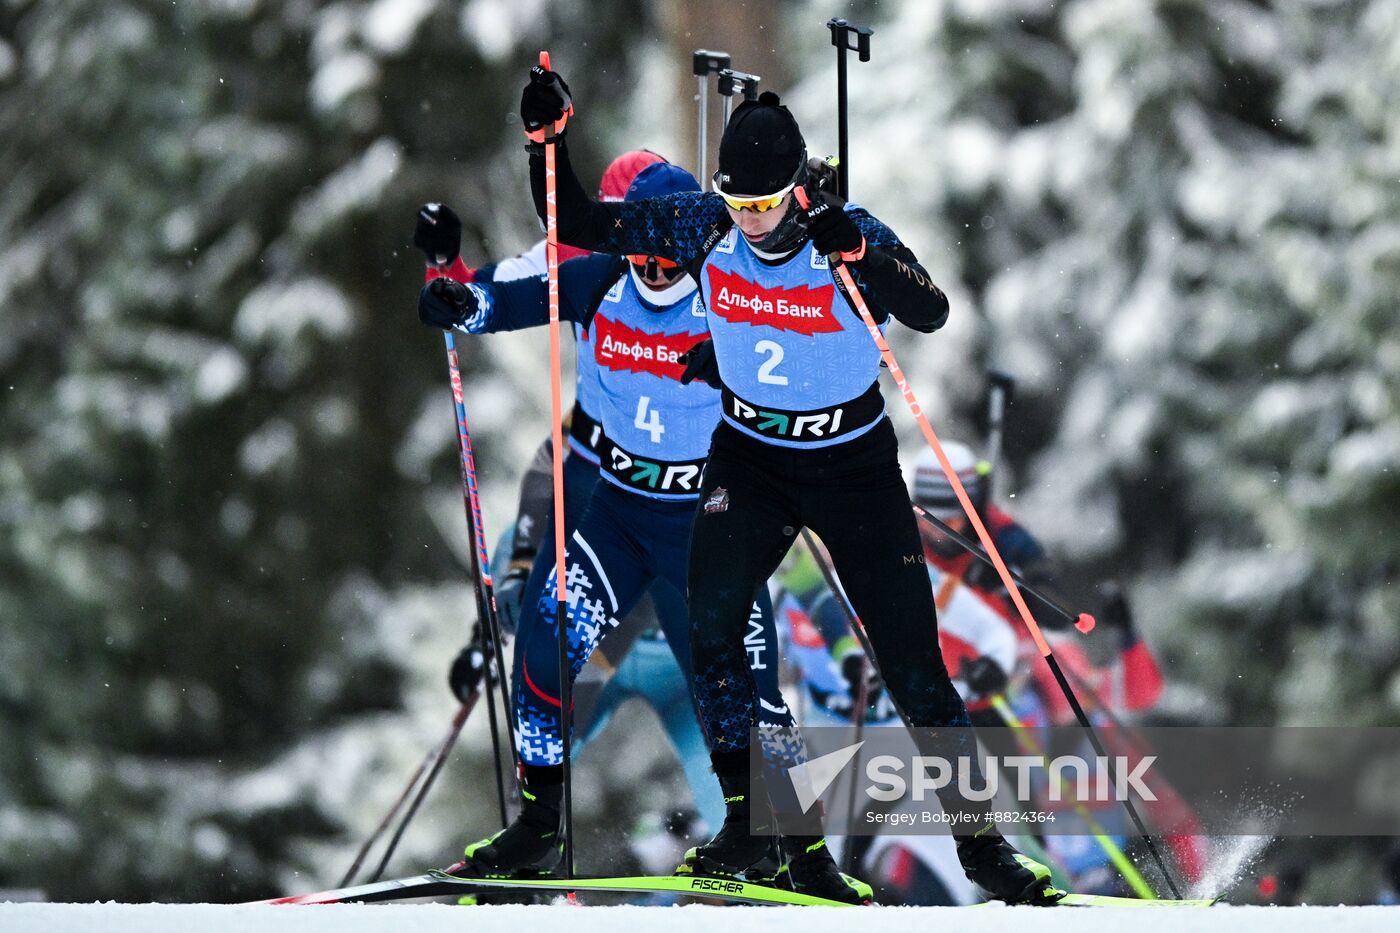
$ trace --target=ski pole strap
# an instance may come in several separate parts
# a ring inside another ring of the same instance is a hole
[[[885,414],[885,407],[877,381],[864,392],[852,400],[824,408],[809,410],[788,410],[746,401],[725,386],[721,393],[723,418],[732,425],[753,436],[778,441],[786,446],[802,446],[808,444],[830,444],[832,440],[863,431]]]

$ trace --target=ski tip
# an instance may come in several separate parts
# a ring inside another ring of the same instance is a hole
[[[546,71],[552,70],[551,67],[550,56],[549,52],[545,50],[541,50],[539,57],[539,64],[542,69]]]
[[[1095,618],[1087,612],[1083,612],[1078,617],[1075,623],[1075,627],[1083,634],[1087,634],[1095,628],[1096,624]]]

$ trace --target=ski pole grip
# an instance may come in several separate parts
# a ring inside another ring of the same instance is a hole
[[[693,51],[692,64],[692,73],[697,77],[706,77],[711,73],[715,73],[730,67],[731,63],[731,57],[728,52],[697,49]]]
[[[988,382],[994,396],[999,393],[1002,407],[1014,397],[1016,382],[1015,378],[1009,373],[1001,370],[991,369],[987,373]]]
[[[870,61],[870,39],[873,34],[873,29],[853,24],[842,18],[834,18],[826,24],[831,32],[831,44],[838,48],[857,52],[860,62]]]
[[[539,54],[539,67],[546,73],[552,71],[550,55],[547,50],[541,50]],[[543,127],[544,138],[546,142],[551,142],[557,134],[553,124]],[[543,78],[539,79],[543,82]]]
[[[718,71],[717,92],[727,98],[732,97],[736,92],[741,94],[745,100],[755,100],[758,95],[757,88],[762,76],[754,74],[736,71],[728,67]]]
[[[1015,378],[1009,373],[1002,370],[990,369],[987,374],[989,382],[1006,392],[1009,396],[1013,393],[1015,385]]]

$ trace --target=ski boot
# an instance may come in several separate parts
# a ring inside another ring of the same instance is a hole
[[[455,873],[467,877],[549,877],[558,865],[562,855],[560,827],[563,784],[546,784],[521,787],[523,807],[516,819],[505,828],[486,838],[467,846],[464,853],[464,865]]]
[[[781,847],[786,860],[775,883],[798,893],[856,905],[865,905],[873,902],[873,891],[869,885],[839,870],[828,850],[824,836],[782,836]]]
[[[974,836],[957,839],[957,853],[967,878],[992,898],[1012,904],[1050,905],[1065,897],[1065,892],[1055,887],[1051,880],[1050,869],[1013,849],[992,826]]]
[[[755,883],[771,883],[780,868],[780,857],[769,803],[764,793],[760,799],[751,800],[747,767],[726,768],[717,762],[716,771],[726,803],[726,814],[722,826],[711,840],[686,852],[684,860],[674,873],[678,875],[710,875],[728,877]],[[755,812],[760,814],[761,824],[757,829],[750,829]]]

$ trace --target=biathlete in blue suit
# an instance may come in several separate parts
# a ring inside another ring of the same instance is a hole
[[[822,537],[872,642],[889,695],[912,726],[936,728],[918,736],[926,754],[979,760],[967,713],[940,655],[934,604],[916,524],[898,462],[896,439],[877,385],[881,357],[865,326],[839,291],[828,256],[845,263],[881,327],[892,317],[920,332],[932,332],[946,321],[949,302],[903,243],[867,211],[844,202],[812,175],[803,138],[795,119],[771,91],[736,108],[723,134],[713,193],[688,192],[615,205],[590,200],[573,174],[564,133],[575,108],[561,77],[537,66],[521,98],[534,196],[542,216],[545,196],[544,126],[556,132],[556,200],[560,242],[604,253],[660,255],[686,268],[700,288],[712,337],[708,356],[723,389],[723,422],[714,430],[694,524],[688,577],[691,639],[697,697],[720,784],[733,803],[719,834],[687,859],[683,869],[712,873],[745,872],[768,852],[769,841],[750,829],[748,738],[758,704],[743,645],[747,605],[775,569],[804,525]],[[999,835],[987,803],[970,800],[953,783],[938,792],[958,840],[958,857],[971,880],[1008,903],[1058,899],[1046,867],[1018,853]],[[783,836],[784,877],[796,890],[857,903],[869,898],[869,887],[838,872],[820,835]],[[793,195],[796,186],[807,185],[812,206],[803,211]],[[698,350],[691,373],[706,371]]]
[[[676,695],[689,696],[690,687],[659,634],[644,640],[614,639],[608,665],[620,676],[590,705],[583,689],[574,693],[578,728],[584,733],[573,744],[575,757],[606,721],[611,706],[640,691],[655,709],[680,758],[698,810],[710,826],[718,826],[724,809],[719,790],[709,778],[707,750],[689,701],[679,711],[669,699]],[[552,520],[551,443],[546,439],[522,477],[518,518],[492,560],[496,605],[505,635],[518,638],[523,594],[541,592],[554,563],[554,528]],[[599,418],[603,389],[590,332],[575,322],[573,329],[577,350],[575,401],[566,423],[568,438],[564,467],[564,532],[571,535],[591,498],[598,479],[599,454],[607,447]],[[429,203],[419,208],[413,242],[426,255],[426,282],[445,276],[461,283],[505,282],[545,275],[545,245],[543,239],[519,255],[476,268],[468,267],[460,256],[462,221],[445,203]],[[658,618],[667,620],[663,628],[685,630],[687,611],[681,590],[659,578],[636,611],[643,619],[624,618],[624,624],[650,632]],[[656,153],[643,149],[624,152],[612,160],[601,176],[597,195],[604,202],[621,201],[638,174],[647,166],[667,161]],[[479,626],[451,665],[448,684],[464,703],[479,683],[477,643],[483,634]],[[560,251],[561,260],[589,254],[567,246]]]
[[[586,329],[601,383],[597,412],[606,441],[600,453],[600,482],[567,544],[567,621],[571,680],[576,677],[598,642],[629,611],[655,579],[668,580],[679,591],[685,590],[688,547],[709,437],[720,417],[720,394],[704,383],[682,384],[682,355],[708,336],[708,320],[693,283],[673,262],[650,253],[621,258],[599,255],[570,260],[560,267],[560,317]],[[489,875],[551,869],[558,861],[564,719],[560,709],[553,569],[536,589],[525,592],[515,653],[514,698],[524,806],[514,823],[466,849],[468,869]],[[543,278],[478,285],[437,278],[420,293],[419,314],[425,324],[479,334],[542,325],[548,321],[547,284]],[[767,590],[749,595],[740,634],[747,682],[758,684],[746,719],[777,729],[791,728],[792,720],[779,690],[776,634]],[[693,177],[677,166],[658,164],[641,171],[626,194],[630,201],[700,190]],[[665,616],[660,621],[676,661],[691,682],[690,643],[685,619],[669,627]]]

